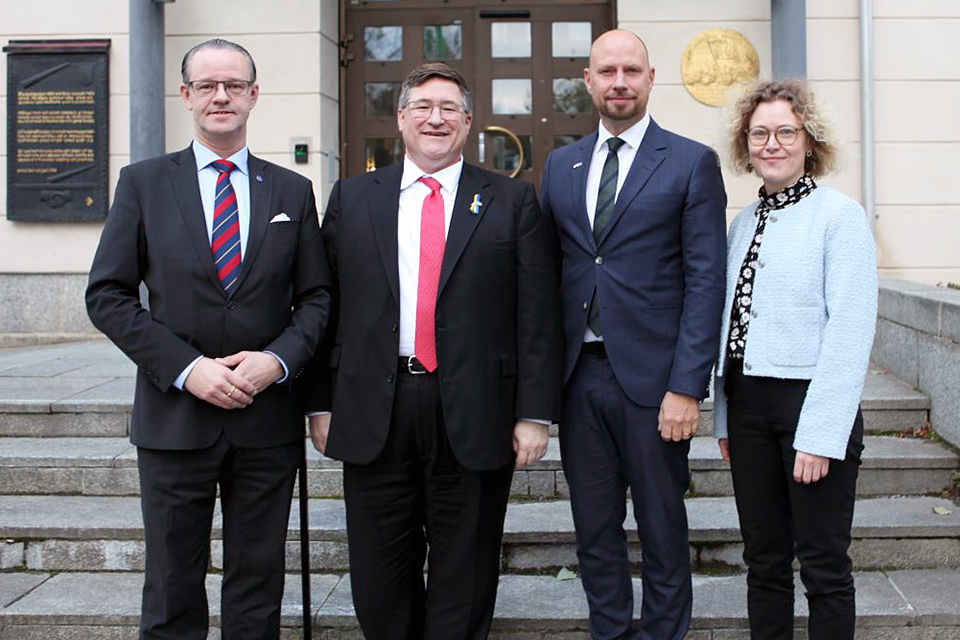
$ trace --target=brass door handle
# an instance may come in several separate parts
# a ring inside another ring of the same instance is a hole
[[[509,137],[517,146],[519,153],[519,160],[517,168],[508,176],[511,178],[515,178],[519,175],[523,168],[525,159],[525,153],[520,140],[512,131],[505,127],[494,125],[489,125],[484,130],[484,132],[501,133]]]

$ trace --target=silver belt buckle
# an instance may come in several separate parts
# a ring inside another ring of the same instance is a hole
[[[416,356],[412,355],[407,358],[407,370],[410,375],[424,375],[429,372],[425,371],[425,367],[423,371],[414,370],[413,365]]]

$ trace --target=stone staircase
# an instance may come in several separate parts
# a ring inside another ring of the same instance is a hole
[[[143,562],[143,534],[139,507],[135,449],[126,441],[135,368],[108,342],[87,343],[0,350],[0,640],[79,640],[136,638]],[[868,377],[862,405],[868,431],[855,512],[852,549],[858,592],[858,637],[888,640],[957,640],[960,636],[960,507],[938,493],[952,482],[958,466],[957,454],[931,440],[898,437],[891,432],[920,428],[926,419],[928,399],[892,377],[873,370]],[[586,605],[578,580],[557,579],[559,568],[576,569],[573,529],[557,444],[553,438],[546,458],[515,477],[504,540],[503,569],[493,635],[498,638],[587,638]],[[690,550],[695,570],[693,640],[736,640],[747,638],[745,581],[740,556],[742,549],[728,471],[711,437],[697,437],[692,444],[690,462],[693,484],[687,503],[690,525]],[[360,638],[350,599],[340,466],[310,450],[309,479],[314,638]],[[291,519],[287,554],[288,578],[283,608],[283,638],[301,637],[301,607],[299,585],[299,523],[295,508]],[[219,513],[214,522],[211,575],[207,578],[213,638],[218,638],[218,594],[222,553]],[[806,607],[798,581],[798,627],[805,623]],[[710,432],[710,404],[705,403],[703,431]],[[632,548],[639,576],[639,544]]]

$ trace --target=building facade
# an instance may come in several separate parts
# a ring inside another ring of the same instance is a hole
[[[545,156],[555,146],[595,129],[597,121],[579,83],[590,39],[611,25],[633,30],[646,40],[657,75],[649,111],[662,126],[720,148],[726,112],[695,100],[680,73],[684,51],[694,38],[710,29],[731,29],[745,36],[757,53],[760,77],[772,75],[771,0],[486,0],[284,0],[276,3],[236,0],[225,17],[218,3],[178,0],[165,5],[165,150],[182,149],[191,140],[192,120],[179,98],[179,61],[190,45],[217,35],[243,43],[257,60],[261,95],[250,121],[249,145],[253,153],[311,177],[323,203],[337,178],[402,157],[393,113],[397,82],[418,62],[440,58],[463,70],[475,93],[476,114],[466,160],[536,181]],[[954,188],[960,173],[952,154],[960,152],[960,42],[960,3],[953,0],[873,1],[875,124],[875,223],[880,275],[933,284],[960,281],[960,193]],[[0,345],[93,333],[82,305],[82,290],[103,223],[20,222],[8,220],[6,174],[0,183]],[[860,2],[856,0],[805,0],[806,66],[808,79],[832,116],[843,153],[840,172],[824,181],[857,199],[862,199]],[[109,38],[109,161],[111,194],[120,168],[130,162],[130,38],[130,0],[43,0],[42,4],[4,0],[0,40]],[[731,216],[755,198],[759,179],[735,174],[724,166]],[[7,64],[0,65],[0,118],[7,123]],[[307,144],[307,164],[294,163],[294,144]],[[0,161],[7,166],[7,140],[0,138]]]

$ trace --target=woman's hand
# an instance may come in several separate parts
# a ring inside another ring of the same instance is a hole
[[[721,455],[724,461],[730,463],[729,442],[727,438],[722,438],[718,439],[718,443]]]
[[[829,458],[797,451],[796,455],[793,475],[796,482],[806,484],[810,484],[820,480],[828,475],[829,467]]]

